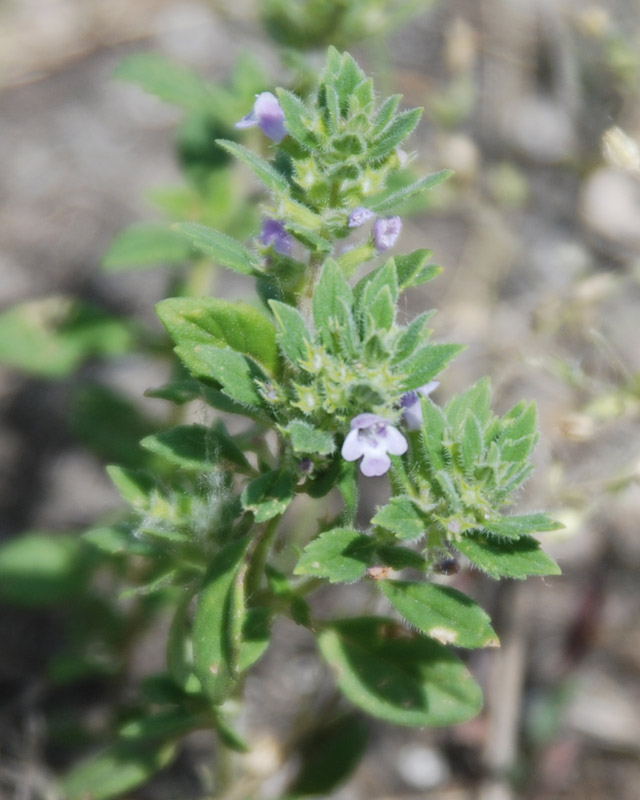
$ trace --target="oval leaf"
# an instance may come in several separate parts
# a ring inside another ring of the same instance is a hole
[[[372,560],[375,549],[375,540],[351,528],[337,528],[324,532],[307,546],[294,571],[298,575],[307,575],[327,578],[331,583],[342,582],[353,582],[363,577]]]
[[[200,594],[193,627],[194,670],[206,693],[214,703],[222,703],[235,683],[237,659],[239,654],[242,622],[238,620],[239,613],[244,620],[244,608],[238,606],[234,583],[239,577],[246,552],[251,539],[247,537],[229,544],[220,551],[213,561]]]
[[[352,702],[371,715],[395,724],[418,727],[451,725],[471,718],[478,713],[482,705],[482,693],[464,665],[450,650],[430,639],[412,635],[391,620],[382,618],[360,618],[338,621],[325,629],[317,639],[322,655],[335,671],[339,688]]]
[[[209,297],[183,297],[164,300],[157,304],[156,311],[166,330],[177,345],[184,347],[194,347],[200,344],[228,347],[235,351],[249,356],[271,372],[276,370],[278,359],[275,325],[267,316],[255,308],[243,302],[235,302]]]
[[[420,583],[400,581],[380,581],[378,585],[393,605],[406,620],[425,634],[445,645],[449,644],[469,648],[478,648],[499,645],[498,638],[491,626],[489,617],[484,610],[464,594],[452,588],[428,583]]]

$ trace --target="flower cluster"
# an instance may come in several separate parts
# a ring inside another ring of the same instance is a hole
[[[364,413],[355,417],[351,422],[351,429],[345,439],[341,452],[344,460],[353,461],[362,458],[360,465],[361,472],[368,477],[384,475],[392,465],[389,455],[402,455],[408,450],[408,444],[404,435],[386,419],[378,415],[370,413]],[[423,417],[420,396],[427,396],[439,386],[439,381],[432,381],[425,385],[404,395],[401,402],[405,422],[409,430],[418,430],[423,422]]]
[[[243,129],[258,126],[266,136],[279,143],[288,135],[284,111],[278,99],[269,91],[257,95],[252,111],[236,124],[236,128]],[[402,229],[402,221],[399,216],[377,217],[374,211],[363,206],[358,206],[349,213],[348,228],[358,228],[373,219],[372,238],[378,252],[385,252],[396,244]],[[273,244],[275,251],[283,255],[291,255],[291,238],[287,233],[282,223],[276,220],[269,220],[263,225],[262,243],[266,245]]]
[[[370,477],[383,475],[388,471],[391,465],[389,455],[402,455],[408,450],[408,442],[401,432],[382,417],[369,413],[359,415],[352,420],[350,433],[346,436],[341,452],[346,461],[354,461],[361,458],[360,469],[365,476]]]
[[[384,218],[377,218],[374,212],[363,206],[359,206],[350,213],[348,224],[349,228],[356,228],[361,226],[370,220],[375,219],[373,226],[373,239],[378,252],[383,252],[394,246],[400,235],[402,228],[402,219],[398,216],[392,216]]]

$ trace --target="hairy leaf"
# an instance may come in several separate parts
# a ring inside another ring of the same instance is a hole
[[[229,348],[252,358],[272,373],[277,369],[278,359],[278,351],[276,341],[276,329],[271,319],[257,309],[243,302],[234,302],[212,297],[178,297],[164,300],[157,304],[156,311],[166,329],[176,344],[184,348],[201,344]]]
[[[257,255],[235,239],[214,229],[197,223],[184,222],[173,225],[173,229],[184,236],[193,246],[197,250],[218,263],[234,271],[242,274],[251,275],[261,272],[263,264]]]
[[[195,672],[211,701],[216,704],[223,702],[233,688],[238,668],[238,658],[240,650],[242,625],[244,621],[244,608],[238,600],[234,584],[242,579],[241,568],[252,537],[246,537],[226,545],[215,557],[207,574],[199,596],[197,609],[193,624],[193,643]]]
[[[317,639],[322,655],[334,670],[339,688],[356,705],[371,715],[395,724],[418,727],[451,725],[473,717],[482,705],[482,692],[459,659],[447,648],[430,639],[408,633],[391,620],[380,618],[359,618],[337,621],[327,626]]]
[[[267,188],[277,194],[287,194],[289,186],[285,176],[279,172],[268,162],[244,146],[232,141],[220,139],[216,140],[217,144],[251,168],[254,173]]]
[[[466,595],[452,588],[425,582],[387,581],[379,581],[378,585],[393,605],[406,620],[428,636],[445,645],[454,645],[467,648],[479,648],[498,645],[498,639],[490,624],[490,619],[484,610]]]
[[[331,583],[356,581],[363,577],[374,553],[375,541],[370,537],[363,534],[352,528],[336,528],[323,533],[306,547],[294,570],[295,574],[327,578]]]
[[[113,272],[150,267],[165,263],[180,264],[192,258],[194,251],[189,241],[179,232],[157,223],[145,223],[131,226],[120,232],[113,241],[102,259],[102,265],[105,270]]]
[[[561,571],[556,562],[542,550],[538,541],[531,536],[522,536],[516,540],[497,540],[489,534],[475,533],[465,535],[456,543],[456,547],[473,563],[492,577],[498,579],[502,577],[521,579],[531,575],[558,575]]]
[[[383,527],[392,532],[401,539],[408,540],[415,540],[425,535],[426,525],[424,517],[418,508],[408,496],[396,496],[391,498],[389,504],[379,509],[373,518],[371,523]]]

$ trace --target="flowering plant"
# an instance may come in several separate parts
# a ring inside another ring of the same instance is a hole
[[[481,690],[453,648],[480,648],[499,644],[488,616],[469,596],[432,578],[453,571],[462,559],[495,578],[558,574],[559,569],[531,534],[559,527],[545,514],[505,515],[503,511],[531,472],[529,458],[537,439],[535,406],[522,401],[501,418],[491,412],[489,382],[484,379],[442,407],[431,399],[439,374],[462,349],[458,344],[430,342],[430,310],[403,326],[396,317],[401,293],[434,279],[440,272],[427,249],[378,258],[401,242],[402,222],[397,213],[408,199],[443,182],[451,174],[444,170],[393,191],[389,181],[408,158],[400,148],[420,120],[420,109],[399,111],[399,95],[377,104],[373,84],[349,55],[331,48],[316,90],[306,103],[290,91],[262,92],[237,128],[257,127],[269,140],[269,160],[235,141],[219,140],[220,148],[246,165],[267,190],[260,233],[249,245],[204,225],[186,222],[174,226],[178,235],[204,257],[255,281],[259,302],[252,304],[205,296],[180,296],[161,301],[156,309],[181,361],[174,380],[149,394],[182,406],[193,399],[250,421],[248,429],[232,436],[220,417],[211,424],[181,424],[143,438],[142,447],[157,458],[156,472],[110,467],[110,476],[133,511],[124,521],[88,533],[95,547],[127,553],[152,565],[141,590],[150,595],[174,586],[176,602],[167,650],[167,670],[153,712],[126,726],[109,759],[127,742],[144,751],[157,767],[167,762],[180,736],[202,726],[216,729],[222,748],[247,748],[228,718],[246,673],[268,649],[273,619],[282,614],[312,633],[346,700],[369,714],[392,723],[411,726],[451,725],[476,715],[482,704]],[[365,580],[386,599],[388,615],[322,619],[307,598],[322,585]],[[325,498],[335,488],[343,498],[340,510],[305,531],[301,552],[286,544],[285,515],[297,497]],[[365,526],[357,523],[359,481],[389,473],[392,495]],[[67,796],[83,796],[96,762],[69,774]],[[358,270],[372,262],[374,267],[357,279]]]

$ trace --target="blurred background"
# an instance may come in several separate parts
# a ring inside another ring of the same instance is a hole
[[[405,222],[402,249],[429,246],[445,272],[424,291],[411,290],[406,314],[437,306],[436,336],[469,345],[443,378],[437,402],[486,374],[492,378],[496,410],[503,412],[523,396],[539,404],[541,435],[535,471],[518,510],[547,509],[567,527],[541,539],[564,570],[562,578],[496,582],[466,571],[455,579],[490,611],[503,643],[501,650],[474,653],[469,665],[486,690],[486,710],[472,722],[442,731],[397,729],[371,720],[368,752],[347,784],[327,795],[345,800],[372,798],[636,800],[640,783],[640,185],[640,6],[636,0],[450,0],[398,4],[404,19],[376,1],[354,27],[334,25],[309,3],[181,0],[0,0],[0,538],[0,798],[58,800],[55,778],[114,724],[114,709],[135,706],[139,681],[162,667],[166,622],[156,600],[117,598],[130,569],[115,557],[109,570],[77,546],[78,534],[121,507],[103,466],[111,461],[135,466],[140,455],[130,444],[167,421],[167,404],[142,394],[168,379],[167,358],[152,306],[184,278],[183,268],[149,257],[127,259],[111,243],[127,225],[186,216],[203,220],[225,213],[226,228],[247,238],[258,230],[258,218],[241,212],[253,189],[229,170],[212,191],[213,134],[249,110],[253,92],[290,81],[296,65],[313,75],[328,43],[348,47],[382,92],[402,92],[406,106],[425,106],[425,116],[412,140],[415,173],[453,167],[456,177],[430,194]],[[293,767],[285,748],[291,732],[319,703],[329,679],[303,632],[283,623],[272,648],[247,683],[246,736],[255,748],[246,765],[254,791],[236,795],[279,798]],[[210,127],[191,113],[186,100],[171,104],[171,87],[149,93],[112,75],[127,56],[154,52],[226,88]],[[211,740],[200,734],[189,737],[176,762],[134,797],[165,800],[207,797]],[[72,309],[95,334],[89,346],[55,324]],[[332,611],[361,601],[357,585],[320,598]],[[239,298],[246,285],[208,275],[206,289]],[[382,503],[384,485],[373,482],[368,504]]]

